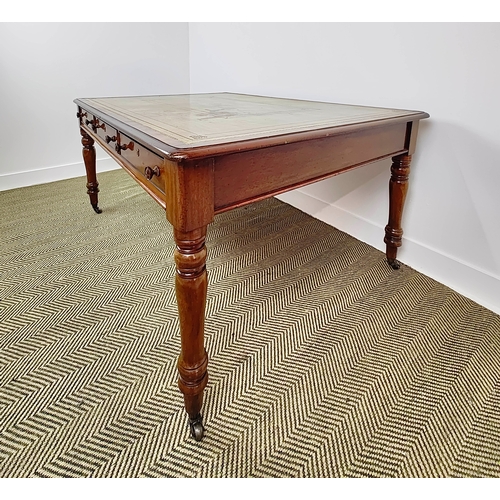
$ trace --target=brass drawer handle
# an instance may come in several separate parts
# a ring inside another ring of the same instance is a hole
[[[109,144],[110,142],[114,142],[118,139],[117,138],[116,136],[111,137],[108,135],[106,135],[105,138],[106,143]]]
[[[99,119],[96,118],[92,120],[85,120],[85,122],[87,126],[91,126],[94,131],[95,132],[98,128],[102,128],[105,132],[106,128],[106,127],[104,123],[99,124]]]
[[[155,176],[159,177],[161,173],[160,169],[157,165],[153,168],[149,167],[145,167],[145,175],[148,180],[151,180],[153,176]]]
[[[87,112],[81,111],[83,112],[77,112],[77,118],[85,118],[83,117],[87,116]]]
[[[119,154],[121,151],[122,150],[126,150],[128,149],[132,151],[134,150],[134,144],[131,140],[129,143],[130,144],[121,144],[117,143],[115,149]]]

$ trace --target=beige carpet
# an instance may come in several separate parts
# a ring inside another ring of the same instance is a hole
[[[0,193],[0,370],[0,476],[7,477],[405,477],[500,476],[500,317],[404,265],[398,272],[386,265],[383,253],[273,198],[217,217],[209,230],[209,288],[206,333],[210,377],[204,407],[206,434],[201,444],[190,439],[182,399],[176,384],[176,361],[180,346],[173,285],[173,238],[161,208],[122,170],[100,174],[102,215],[96,215],[90,208],[83,178]]]

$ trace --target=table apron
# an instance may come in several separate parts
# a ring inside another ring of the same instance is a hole
[[[165,182],[165,159],[150,151],[147,147],[136,140],[127,136],[115,128],[113,128],[101,120],[100,124],[105,126],[97,129],[90,124],[83,122],[80,125],[88,135],[92,137],[104,150],[108,154],[133,177],[150,196],[165,209],[166,205]],[[154,172],[157,166],[156,173],[147,178],[146,171],[147,166]],[[121,149],[118,153],[116,144],[128,147],[125,149]]]
[[[407,151],[408,131],[408,123],[397,123],[314,140],[282,145],[227,155],[215,158],[214,179],[214,190],[215,212],[218,213],[311,183],[359,166],[403,153]]]

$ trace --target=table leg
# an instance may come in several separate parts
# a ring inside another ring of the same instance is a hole
[[[98,183],[96,173],[96,153],[94,145],[94,139],[88,135],[84,129],[80,127],[80,132],[82,136],[83,154],[87,177],[87,194],[89,195],[91,204],[94,210],[99,215],[102,211],[98,206]]]
[[[174,235],[177,246],[174,255],[177,270],[176,279],[176,293],[179,315],[181,338],[181,353],[178,360],[179,387],[184,396],[185,408],[189,417],[192,438],[198,441],[202,439],[204,431],[201,413],[203,398],[203,392],[208,380],[207,366],[208,362],[208,357],[204,347],[204,324],[207,289],[207,282],[206,261],[207,251],[205,246],[206,226],[193,231],[185,232],[174,229]]]
[[[392,158],[393,162],[391,168],[391,177],[389,185],[389,219],[385,231],[386,255],[389,265],[395,269],[399,269],[400,263],[396,260],[397,250],[401,245],[403,232],[401,225],[402,216],[404,204],[408,187],[408,180],[410,171],[411,155],[404,154]]]

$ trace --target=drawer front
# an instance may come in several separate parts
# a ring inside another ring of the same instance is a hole
[[[95,133],[105,144],[105,148],[114,151],[119,137],[118,131],[102,121],[97,119],[95,125]]]
[[[95,119],[94,115],[83,109],[79,113],[78,117],[80,118],[80,126],[84,129],[94,134],[94,130],[93,125]]]
[[[80,119],[80,126],[102,145],[105,151],[113,157],[127,169],[134,177],[155,199],[161,203],[165,201],[165,184],[164,161],[162,157],[157,155],[135,140],[127,136],[103,121],[88,111],[81,109],[79,117]]]
[[[119,148],[121,157],[131,166],[144,184],[149,183],[153,185],[163,193],[165,192],[165,180],[164,173],[163,158],[153,153],[141,144],[120,132],[116,148]]]
[[[105,149],[109,150],[111,155],[116,149],[116,145],[119,138],[118,131],[92,114],[82,109],[82,114],[80,123],[82,128],[88,131],[91,136],[97,136],[97,138],[101,140],[101,143]]]

